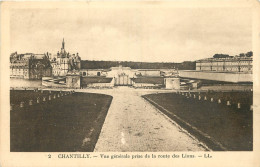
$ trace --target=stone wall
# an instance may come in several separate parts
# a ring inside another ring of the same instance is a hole
[[[131,86],[138,88],[140,88],[151,87],[149,88],[155,87],[159,87],[162,85],[148,83],[135,83]]]
[[[92,83],[87,85],[88,88],[95,88],[100,87],[98,88],[112,87],[115,85],[111,82],[112,83]]]
[[[185,78],[203,79],[207,80],[220,81],[237,83],[242,82],[253,82],[253,77],[252,73],[248,73],[228,72],[215,72],[197,71],[179,71],[179,76]]]
[[[66,83],[67,87],[72,88],[81,88],[81,79],[80,75],[67,75],[66,78]]]
[[[83,88],[86,87],[109,87],[114,86],[113,78],[109,77],[102,77],[94,76],[96,77],[92,76],[87,76],[89,77],[81,77],[81,85]]]
[[[142,76],[160,76],[160,72],[161,74],[160,70],[138,70],[137,74],[140,74]]]
[[[136,78],[132,78],[132,81],[136,83],[144,83],[155,84],[159,84],[163,85],[164,83],[164,77],[140,77]]]

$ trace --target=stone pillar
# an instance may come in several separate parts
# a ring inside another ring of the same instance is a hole
[[[227,101],[227,106],[230,106],[231,105],[230,101]]]
[[[218,99],[218,103],[220,104],[221,103],[221,99]]]
[[[173,86],[173,89],[175,89],[179,90],[180,88],[180,78],[173,78],[172,82]]]
[[[66,75],[66,86],[69,88],[80,88],[81,86],[81,77],[79,73],[80,72],[74,72],[76,73],[71,73]]]
[[[51,96],[50,94],[48,100],[50,101],[51,100]]]
[[[201,100],[201,96],[199,96],[198,99]]]
[[[40,103],[40,98],[38,96],[36,101],[38,102],[36,103]]]
[[[33,100],[29,100],[29,104],[30,106],[33,105]]]
[[[46,101],[46,97],[43,97],[43,102],[45,102]]]
[[[165,88],[168,89],[173,89],[180,90],[180,78],[165,78],[164,80]]]
[[[207,99],[206,95],[204,98],[205,102]]]
[[[20,107],[23,108],[24,106],[24,102],[20,102]]]
[[[238,103],[237,106],[238,109],[242,108],[241,107],[240,103]]]
[[[215,99],[211,98],[211,102],[215,101],[213,100]]]

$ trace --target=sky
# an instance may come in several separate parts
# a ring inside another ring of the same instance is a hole
[[[140,7],[131,8],[123,7],[109,7],[99,8],[89,5],[84,8],[32,9],[12,9],[10,18],[11,52],[26,53],[44,53],[48,52],[55,54],[60,51],[62,39],[65,38],[65,51],[72,53],[78,53],[83,60],[106,60],[129,61],[160,62],[174,62],[191,61],[211,57],[217,53],[236,55],[240,53],[245,53],[252,50],[252,26],[251,11],[247,8],[180,8],[155,6],[150,8]]]

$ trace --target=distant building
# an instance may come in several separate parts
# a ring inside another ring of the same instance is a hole
[[[40,79],[43,77],[47,76],[51,76],[51,67],[48,53],[46,54],[37,54],[29,53],[21,54],[17,54],[17,52],[13,53],[12,53],[10,57],[10,77],[16,78],[31,79]]]
[[[70,53],[65,51],[65,44],[64,39],[63,39],[61,51],[57,53],[57,54],[52,57],[51,61],[52,71],[52,75],[55,76],[66,76],[69,71],[74,70],[80,70],[81,68],[81,59],[78,54],[70,54]]]
[[[64,39],[63,39],[61,51],[56,54],[57,55],[52,56],[47,51],[47,54],[39,54],[29,53],[21,54],[17,54],[17,52],[11,54],[10,59],[10,77],[28,79],[42,79],[42,77],[59,76],[66,76],[69,71],[79,71],[81,68],[81,59],[78,54],[69,54],[71,53],[65,51],[65,44]]]
[[[234,57],[230,58],[212,58],[204,59],[196,61],[196,70],[199,71],[211,71],[230,72],[252,72],[252,69],[253,61],[252,57]]]

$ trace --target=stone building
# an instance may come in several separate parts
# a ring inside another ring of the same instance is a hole
[[[10,77],[14,78],[33,79],[40,79],[43,77],[47,76],[51,76],[51,67],[49,59],[49,54],[37,54],[29,53],[21,54],[17,54],[17,52],[13,53],[12,53],[10,57]]]
[[[42,79],[42,77],[59,76],[63,76],[65,77],[69,71],[78,70],[78,72],[81,68],[81,59],[78,54],[79,53],[73,54],[71,54],[65,50],[65,43],[63,38],[63,40],[61,49],[62,50],[55,55],[53,55],[53,56],[47,52],[46,54],[39,54],[29,53],[21,54],[17,54],[17,52],[11,54],[10,59],[10,77],[20,78],[27,79]]]
[[[52,75],[55,76],[66,76],[66,75],[69,71],[76,70],[80,70],[81,68],[81,59],[78,54],[79,53],[73,54],[68,53],[70,52],[66,52],[65,47],[65,43],[63,38],[63,40],[61,50],[60,52],[56,52],[58,53],[52,57],[51,61],[52,71]]]
[[[231,72],[252,72],[252,69],[253,61],[252,57],[232,57],[228,58],[212,58],[204,59],[196,61],[196,70],[199,71],[212,71]]]

